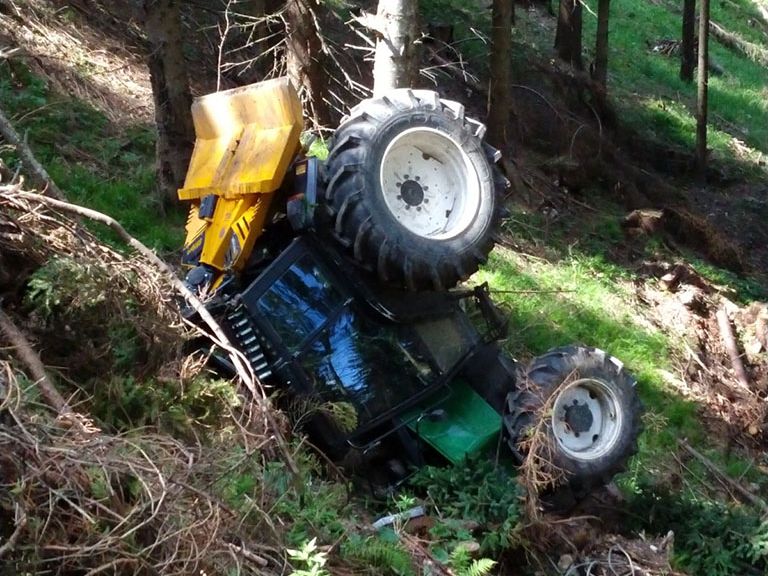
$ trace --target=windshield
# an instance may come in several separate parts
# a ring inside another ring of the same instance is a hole
[[[309,255],[305,255],[292,265],[257,301],[258,312],[271,323],[286,347],[295,349],[314,331],[326,322],[331,312],[341,306],[344,300],[341,294],[334,288]]]
[[[313,340],[303,353],[300,362],[312,381],[313,387],[324,401],[349,401],[357,408],[359,424],[365,424],[423,391],[436,380],[438,375],[421,353],[419,344],[411,331],[396,325],[383,326],[371,323],[363,316],[355,313],[352,308],[345,308],[337,318]]]
[[[453,338],[442,338],[443,350],[438,354],[432,341],[426,344],[424,336],[437,328],[447,335],[446,324],[430,322],[428,328],[420,328],[418,324],[397,324],[385,321],[377,322],[362,312],[356,304],[335,288],[326,272],[309,254],[305,254],[290,266],[259,298],[256,304],[259,314],[270,323],[281,340],[288,354],[300,367],[313,389],[322,401],[349,402],[357,409],[359,425],[364,425],[429,388],[446,371],[457,354],[459,345]]]

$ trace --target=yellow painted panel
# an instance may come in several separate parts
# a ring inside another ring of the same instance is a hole
[[[179,192],[179,199],[196,199],[210,193],[225,198],[235,198],[244,194],[255,194],[275,191],[281,184],[290,163],[298,150],[300,133],[303,123],[301,107],[297,94],[287,78],[280,78],[243,87],[207,95],[197,99],[191,108],[197,137],[184,186]]]
[[[232,266],[236,270],[242,270],[250,257],[255,241],[261,234],[263,228],[271,198],[271,194],[264,194],[257,196],[258,200],[257,204],[248,209],[232,227],[233,233],[237,235],[240,242],[241,251]]]

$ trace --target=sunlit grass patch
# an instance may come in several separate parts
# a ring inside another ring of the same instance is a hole
[[[114,127],[102,113],[83,102],[56,94],[50,90],[44,80],[16,64],[12,72],[8,66],[0,65],[0,102],[17,130],[26,136],[31,149],[69,200],[101,211],[119,220],[128,232],[152,247],[162,251],[177,250],[183,239],[184,214],[182,209],[164,213],[155,190],[155,141],[152,126],[137,125],[127,128]],[[5,150],[0,157],[13,168],[18,161],[12,150]],[[113,240],[117,238],[103,227],[92,226],[102,238]]]

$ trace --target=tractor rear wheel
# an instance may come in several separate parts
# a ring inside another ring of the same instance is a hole
[[[354,108],[335,133],[325,165],[324,196],[333,234],[359,264],[376,273],[381,280],[415,290],[442,290],[453,286],[477,270],[492,248],[499,221],[501,199],[497,190],[507,182],[492,165],[498,152],[481,142],[486,128],[478,122],[465,118],[463,106],[456,102],[440,99],[436,92],[399,88],[380,98],[365,100]]]
[[[582,497],[594,487],[607,484],[615,474],[624,470],[629,459],[637,450],[637,441],[641,426],[641,404],[636,391],[634,378],[625,370],[621,362],[599,349],[577,346],[569,346],[555,349],[533,360],[529,366],[521,390],[510,394],[504,421],[513,451],[520,451],[520,446],[531,429],[546,433],[553,467],[565,473],[567,486],[576,498]],[[537,427],[538,418],[544,418],[543,426]]]

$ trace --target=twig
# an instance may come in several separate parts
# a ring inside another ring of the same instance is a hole
[[[528,294],[551,293],[570,293],[577,292],[577,290],[569,289],[557,289],[535,290],[496,290],[494,289],[489,291],[492,293],[509,294]]]
[[[65,196],[52,180],[45,169],[36,158],[23,138],[19,135],[1,109],[0,110],[0,135],[11,145],[15,147],[22,162],[37,181],[36,184],[40,186],[49,196],[62,200]]]
[[[742,361],[740,357],[735,339],[730,323],[726,309],[722,307],[717,310],[716,316],[721,337],[731,362],[737,382],[740,388],[751,396],[755,393],[750,389],[750,384]]]
[[[3,557],[14,549],[23,531],[27,524],[27,515],[23,508],[18,507],[18,519],[16,522],[16,527],[14,531],[4,544],[0,548],[0,558]]]
[[[241,555],[248,560],[254,563],[263,568],[268,566],[268,561],[243,547],[230,543],[226,543],[226,546],[231,550]]]
[[[58,413],[62,415],[72,412],[67,403],[58,391],[47,373],[39,356],[31,346],[26,338],[0,306],[0,331],[11,345],[20,361],[25,364],[36,384],[39,388],[46,403]]]
[[[758,507],[764,513],[768,512],[768,505],[761,499],[719,469],[716,464],[690,445],[685,439],[680,439],[679,443],[681,447],[698,460],[714,475],[719,479],[725,482],[748,501]]]
[[[464,83],[479,94],[487,97],[487,90],[473,77],[468,75],[457,67],[455,63],[449,61],[437,53],[433,48],[429,47],[428,49],[430,58],[436,62],[440,68],[444,68],[451,76]]]
[[[21,51],[21,47],[15,47],[13,48],[0,48],[0,60],[4,59],[8,59]]]
[[[119,558],[112,561],[102,565],[87,572],[84,576],[95,576],[96,574],[100,574],[111,569],[113,569],[120,565],[127,564],[133,564],[138,561],[134,558]]]
[[[232,0],[227,0],[227,3],[224,9],[224,14],[225,26],[223,31],[220,30],[220,41],[218,46],[217,63],[217,68],[216,91],[220,91],[221,86],[222,62],[224,50],[224,46],[231,27],[230,18],[230,8]]]

